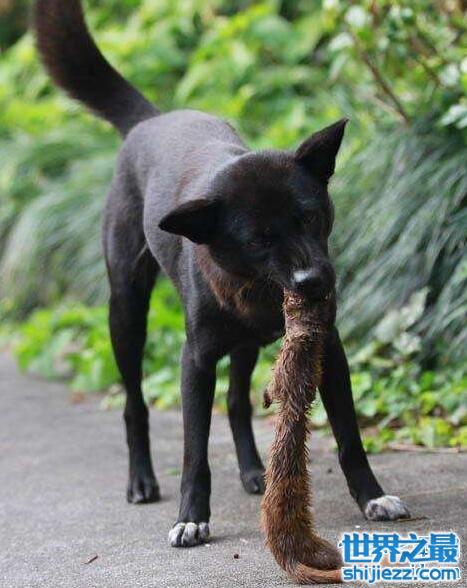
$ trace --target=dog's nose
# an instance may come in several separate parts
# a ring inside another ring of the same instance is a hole
[[[298,270],[293,273],[293,282],[296,289],[315,298],[319,298],[323,297],[328,293],[324,291],[325,289],[325,281],[322,273],[316,269],[312,268],[304,270]]]

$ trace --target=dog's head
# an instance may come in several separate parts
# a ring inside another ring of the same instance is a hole
[[[241,156],[215,176],[209,191],[203,198],[185,203],[163,218],[159,226],[163,230],[184,236],[196,243],[207,245],[215,262],[227,272],[250,279],[260,278],[270,280],[284,288],[305,294],[313,299],[323,299],[334,289],[335,275],[328,253],[328,239],[333,223],[333,210],[327,188],[328,182],[334,172],[336,158],[343,136],[347,120],[342,120],[309,137],[294,153],[278,151],[251,153]]]

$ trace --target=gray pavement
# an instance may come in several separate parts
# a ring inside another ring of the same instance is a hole
[[[5,588],[95,588],[274,587],[292,586],[264,547],[259,527],[259,498],[246,495],[240,485],[232,442],[226,418],[214,416],[210,447],[213,486],[211,527],[213,536],[209,545],[188,549],[174,549],[166,546],[167,533],[177,514],[182,442],[181,417],[175,412],[151,412],[151,432],[155,465],[163,496],[162,503],[143,506],[130,506],[125,502],[126,454],[120,411],[106,412],[100,409],[98,397],[88,397],[80,404],[73,404],[64,384],[54,384],[18,374],[13,361],[0,355],[0,587]],[[329,441],[315,438],[312,443],[312,467],[317,525],[322,535],[335,542],[341,532],[355,529],[415,531],[425,533],[429,530],[455,530],[465,539],[467,518],[467,455],[388,453],[370,458],[374,469],[388,493],[399,494],[409,505],[415,520],[390,524],[366,523],[350,498]],[[274,431],[270,423],[258,420],[255,424],[258,442],[263,454],[267,452]]]

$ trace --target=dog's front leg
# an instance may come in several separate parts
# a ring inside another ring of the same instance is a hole
[[[326,345],[323,369],[323,377],[320,389],[321,396],[338,445],[340,463],[348,484],[350,491],[366,518],[372,520],[392,520],[409,517],[409,512],[406,506],[398,497],[385,494],[372,471],[363,447],[353,401],[348,363],[337,329],[334,329],[328,338]]]
[[[181,500],[178,520],[169,533],[169,544],[174,547],[189,547],[202,543],[208,539],[209,533],[211,477],[208,461],[208,443],[216,376],[216,361],[212,359],[201,358],[192,345],[186,343],[183,350],[182,359],[182,400],[184,431],[184,457],[181,487]]]

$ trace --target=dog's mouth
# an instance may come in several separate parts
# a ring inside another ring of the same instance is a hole
[[[294,294],[298,298],[303,300],[310,304],[328,303],[335,299],[335,289],[331,287],[325,290],[318,292],[314,291],[308,292],[302,289],[297,289],[293,284],[276,281],[275,282],[276,287]]]
[[[310,303],[314,302],[315,303],[330,302],[335,296],[335,292],[334,287],[319,288],[308,288],[298,287],[293,281],[291,282],[281,279],[275,279],[270,276],[267,280],[266,278],[263,283],[269,283],[271,287],[285,291],[288,291]]]
[[[291,288],[289,285],[286,289],[292,292],[296,295],[305,300],[309,303],[317,303],[328,302],[332,300],[334,296],[334,288],[330,287],[322,288],[312,288],[297,287],[293,283]]]
[[[302,298],[310,303],[317,303],[330,302],[335,296],[335,283],[334,274],[332,269],[328,270],[310,268],[305,270],[295,270],[291,272],[272,271],[259,277],[255,280],[258,284],[269,285],[269,289],[287,291],[292,293]]]

